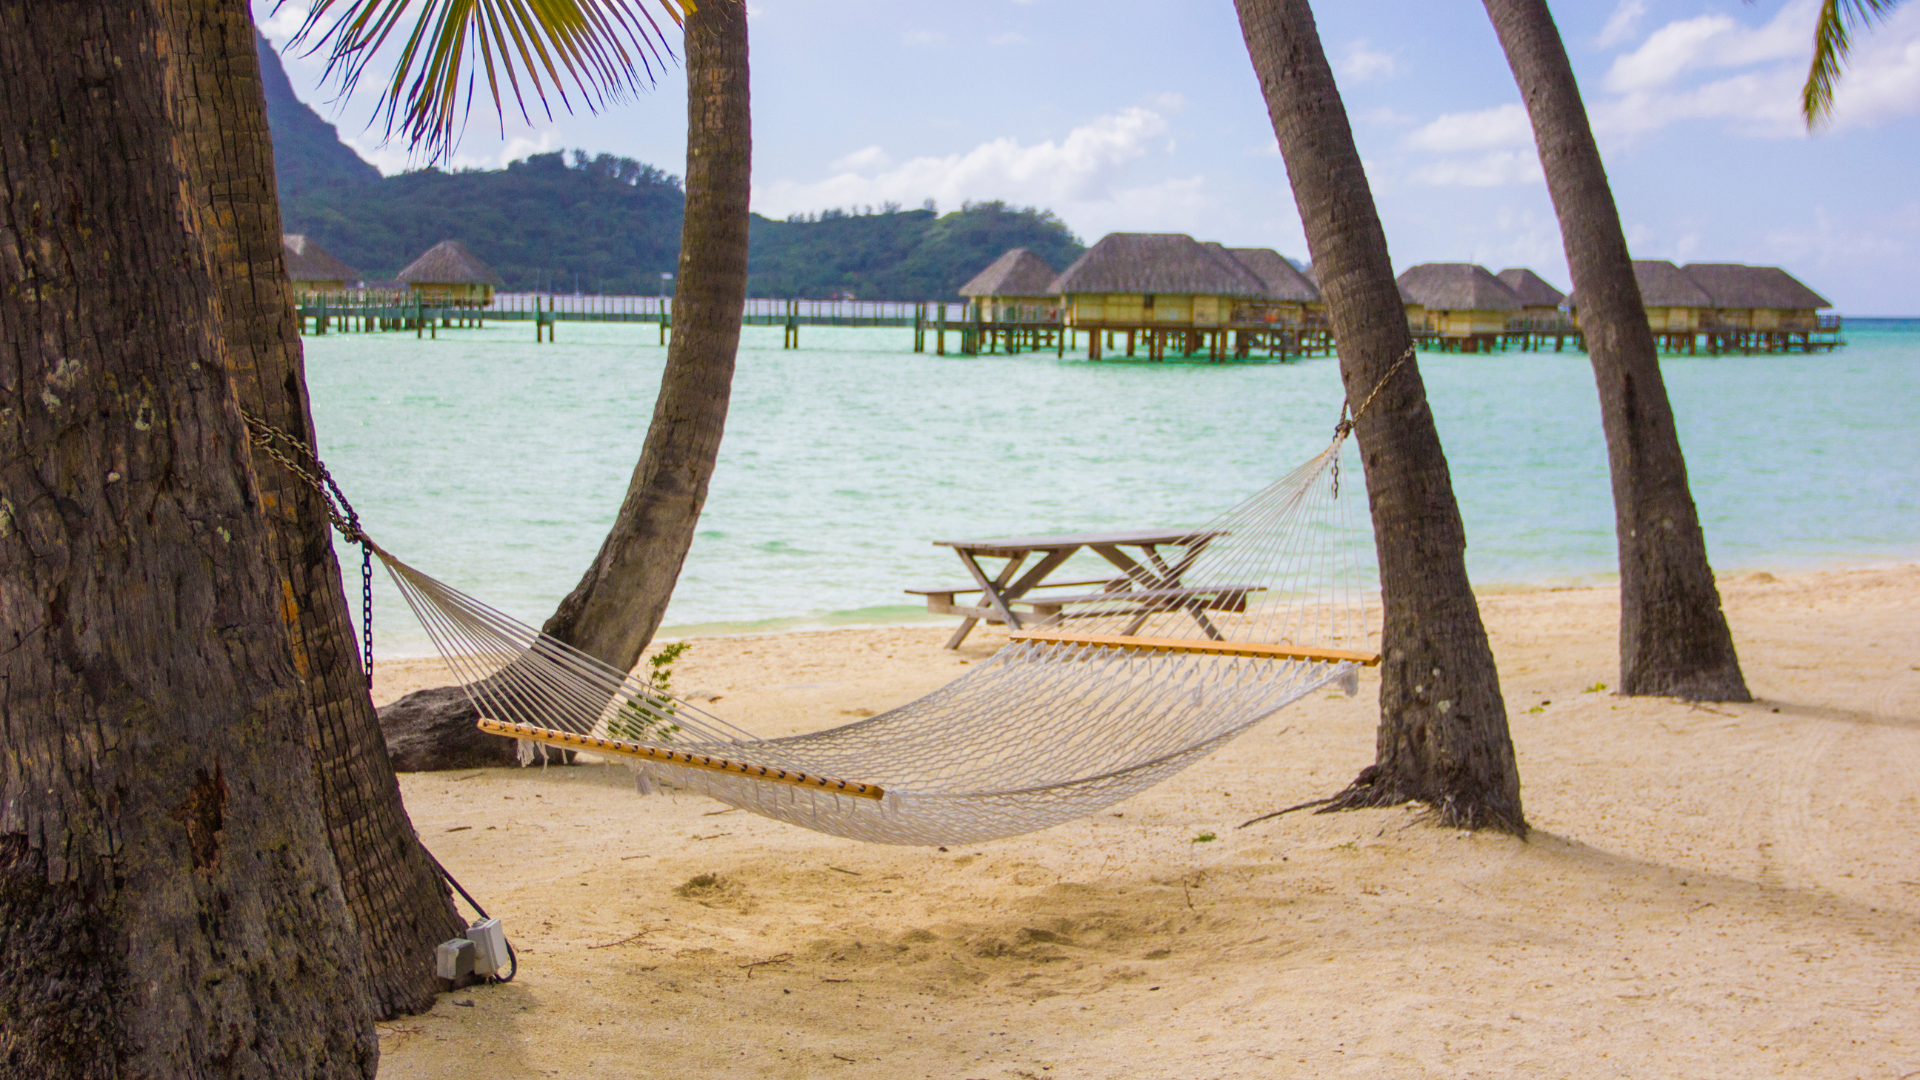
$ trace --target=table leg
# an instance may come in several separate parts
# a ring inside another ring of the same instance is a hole
[[[1028,556],[1024,553],[1012,558],[995,578],[989,579],[972,554],[955,549],[962,562],[982,590],[984,599],[1013,631],[1022,628],[1018,618],[1009,608],[1000,591],[1018,570]],[[977,622],[977,618],[969,617],[964,620],[946,646],[950,649],[957,649]]]

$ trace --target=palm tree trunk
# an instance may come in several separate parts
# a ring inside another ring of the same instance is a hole
[[[323,501],[270,458],[256,451],[252,458],[267,522],[268,550],[279,580],[298,670],[305,682],[308,735],[329,841],[364,953],[368,990],[380,1019],[429,1009],[440,986],[434,967],[434,946],[464,929],[444,884],[419,841],[404,808],[371,699],[346,604]],[[246,0],[164,0],[172,113],[200,229],[225,312],[223,326],[233,382],[242,408],[315,446],[298,334],[285,273],[273,159],[253,24]]]
[[[372,1077],[378,1056],[358,947],[320,817],[301,694],[219,323],[223,315],[170,127],[163,12],[154,3],[48,0],[0,5],[0,641],[0,1042],[6,1075],[53,1078],[211,1076]]]
[[[1494,660],[1464,566],[1465,538],[1444,455],[1424,391],[1385,239],[1348,121],[1306,0],[1236,0],[1241,25],[1281,149],[1334,330],[1347,397],[1357,407],[1379,388],[1376,400],[1357,417],[1355,432],[1363,461],[1379,560],[1384,610],[1381,709],[1376,761],[1329,808],[1388,805],[1411,800],[1429,803],[1447,823],[1526,834],[1518,776]]]
[[[702,4],[685,19],[685,44],[688,85],[688,132],[685,215],[673,313],[673,334],[653,417],[622,507],[593,564],[542,629],[624,671],[633,667],[660,624],[704,506],[726,417],[746,292],[751,153],[747,18],[744,0],[716,0]]]
[[[1718,701],[1751,701],[1717,592],[1656,350],[1607,178],[1564,46],[1544,0],[1484,0],[1528,108],[1548,186],[1559,220],[1599,396],[1612,477],[1621,580],[1620,693]]]

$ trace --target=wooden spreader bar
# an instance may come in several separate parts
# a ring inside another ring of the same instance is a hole
[[[475,724],[479,729],[492,734],[529,740],[572,749],[581,749],[654,760],[680,766],[719,772],[879,801],[885,798],[884,789],[878,785],[816,776],[797,771],[738,762],[707,755],[650,746],[643,744],[482,718]]]
[[[1300,660],[1347,661],[1370,667],[1380,664],[1380,654],[1276,644],[1136,637],[1077,633],[1070,631],[1033,630],[1012,632],[1008,637],[1015,642],[1028,642],[1095,645],[1158,652],[1184,652],[1217,655],[1230,655]]]

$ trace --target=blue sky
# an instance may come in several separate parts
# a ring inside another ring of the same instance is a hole
[[[1307,249],[1231,4],[1072,0],[989,0],[960,4],[907,0],[756,0],[750,5],[755,119],[755,210],[772,216],[837,207],[996,199],[1054,209],[1089,243],[1109,231],[1182,231],[1237,246],[1272,246],[1302,259]],[[1817,0],[1604,0],[1556,5],[1636,257],[1783,264],[1850,314],[1920,314],[1920,2],[1857,42],[1833,123],[1810,136],[1796,117]],[[1320,32],[1334,63],[1398,268],[1432,260],[1532,266],[1564,289],[1570,279],[1519,97],[1482,6],[1465,0],[1350,0],[1319,5]],[[605,112],[500,124],[477,109],[455,163],[487,167],[550,148],[622,153],[679,174],[684,160],[684,82],[674,68],[650,91]],[[389,173],[409,167],[408,154],[367,127],[376,91],[337,101],[315,60],[287,57],[293,85],[371,161]],[[268,37],[283,42],[299,7],[255,1]]]

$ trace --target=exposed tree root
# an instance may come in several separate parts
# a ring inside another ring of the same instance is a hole
[[[1478,804],[1462,804],[1449,797],[1437,801],[1406,792],[1395,784],[1382,782],[1383,770],[1377,765],[1370,765],[1361,771],[1347,787],[1328,797],[1300,803],[1253,818],[1241,824],[1241,828],[1299,810],[1314,808],[1317,815],[1350,810],[1383,808],[1421,802],[1428,807],[1427,818],[1438,826],[1474,831],[1487,830],[1506,833],[1525,840],[1530,830],[1524,819],[1513,813],[1502,813],[1496,808]]]

